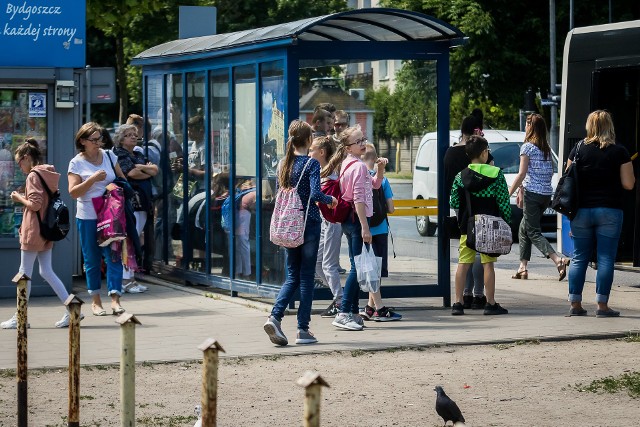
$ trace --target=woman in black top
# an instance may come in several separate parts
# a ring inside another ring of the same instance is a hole
[[[623,202],[625,191],[633,189],[635,181],[630,155],[625,147],[615,144],[615,134],[611,114],[602,110],[596,110],[589,115],[586,124],[587,136],[584,141],[570,152],[567,166],[577,157],[578,180],[579,184],[578,210],[576,216],[571,222],[571,231],[574,242],[574,257],[569,270],[569,300],[571,304],[570,316],[584,316],[588,313],[581,304],[586,271],[595,243],[597,252],[596,299],[598,307],[595,317],[617,317],[621,313],[607,306],[613,279],[614,265],[623,218]]]
[[[444,157],[444,168],[446,197],[449,201],[452,187],[455,176],[470,164],[470,160],[466,154],[465,149],[467,139],[473,135],[482,133],[481,125],[476,117],[472,116],[468,116],[463,119],[461,126],[461,134],[459,143],[448,148]],[[473,267],[468,271],[463,298],[463,307],[466,309],[483,309],[487,299],[484,295],[484,273],[479,254],[477,254]],[[493,164],[493,157],[490,152],[487,164]]]

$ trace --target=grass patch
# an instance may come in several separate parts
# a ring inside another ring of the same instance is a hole
[[[635,343],[640,343],[640,333],[638,332],[630,332],[624,337],[619,339],[626,342]]]
[[[360,349],[355,349],[357,350],[352,350],[350,353],[352,357],[356,357],[363,356],[365,353],[365,351]]]
[[[220,295],[218,294],[213,293],[209,292],[204,293],[204,295],[206,298],[210,298],[216,300],[220,300],[222,299]]]
[[[1,369],[0,372],[0,378],[12,378],[16,376],[16,371],[13,369]]]
[[[515,346],[513,344],[509,344],[501,343],[499,344],[495,344],[494,347],[495,348],[498,350],[506,350]]]
[[[596,380],[587,385],[579,384],[575,384],[575,388],[580,392],[605,393],[616,393],[626,389],[629,396],[635,399],[636,398],[640,397],[640,372],[633,372],[631,373],[626,373],[617,377],[611,377],[611,376]]]
[[[78,398],[81,400],[95,400],[95,397],[90,395],[82,395]]]
[[[264,359],[267,360],[272,361],[276,361],[280,360],[283,356],[279,355],[268,355],[270,356],[265,356]]]
[[[159,427],[178,427],[185,424],[194,422],[199,418],[194,415],[185,416],[181,415],[174,415],[172,416],[149,416],[137,418],[136,425],[140,426]]]
[[[519,340],[514,343],[517,345],[540,345],[540,340],[536,339],[532,339],[530,340]]]
[[[399,172],[385,172],[384,175],[389,179],[406,179],[408,180],[413,178],[412,172],[408,171],[401,171]]]

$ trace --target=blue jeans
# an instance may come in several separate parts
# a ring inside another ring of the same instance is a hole
[[[574,256],[570,266],[568,279],[569,283],[569,302],[582,302],[582,295],[585,279],[586,270],[595,244],[597,252],[596,299],[596,303],[607,303],[612,285],[614,270],[614,264],[616,257],[619,238],[621,233],[623,218],[623,211],[619,209],[607,208],[580,208],[571,224],[571,231],[574,241]]]
[[[363,245],[361,224],[355,212],[354,215],[349,215],[346,221],[342,225],[343,234],[347,237],[349,258],[350,260],[350,270],[344,288],[342,303],[340,311],[343,313],[350,313],[357,314],[359,310],[359,294],[360,290],[357,278],[357,274],[355,266],[354,257],[361,254]]]
[[[314,276],[320,237],[321,223],[309,222],[306,225],[304,235],[304,242],[301,246],[294,248],[286,248],[286,261],[287,277],[280,290],[271,313],[272,316],[281,321],[284,315],[285,310],[293,297],[297,289],[300,288],[300,302],[297,315],[298,329],[308,331],[310,321],[314,290]]]
[[[87,287],[90,295],[100,290],[101,284],[101,265],[102,257],[105,258],[107,269],[107,281],[108,295],[114,294],[122,295],[122,286],[123,266],[121,260],[113,261],[111,257],[111,251],[110,246],[104,247],[100,247],[97,242],[97,220],[88,220],[76,219],[84,261],[87,283]]]

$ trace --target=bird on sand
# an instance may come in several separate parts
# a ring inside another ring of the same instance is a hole
[[[448,421],[452,421],[453,424],[456,425],[456,423],[464,423],[465,420],[459,408],[455,402],[448,397],[441,386],[437,386],[433,389],[437,392],[436,405],[436,411],[439,416],[443,418],[445,425]]]

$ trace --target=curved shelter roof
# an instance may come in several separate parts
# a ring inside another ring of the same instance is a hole
[[[411,11],[386,8],[370,8],[353,10],[266,27],[230,33],[176,40],[153,47],[137,55],[131,62],[135,65],[149,65],[169,61],[174,62],[262,49],[285,45],[292,45],[302,42],[411,42],[419,41],[440,42],[456,47],[464,42],[465,36],[459,29],[431,16]]]

